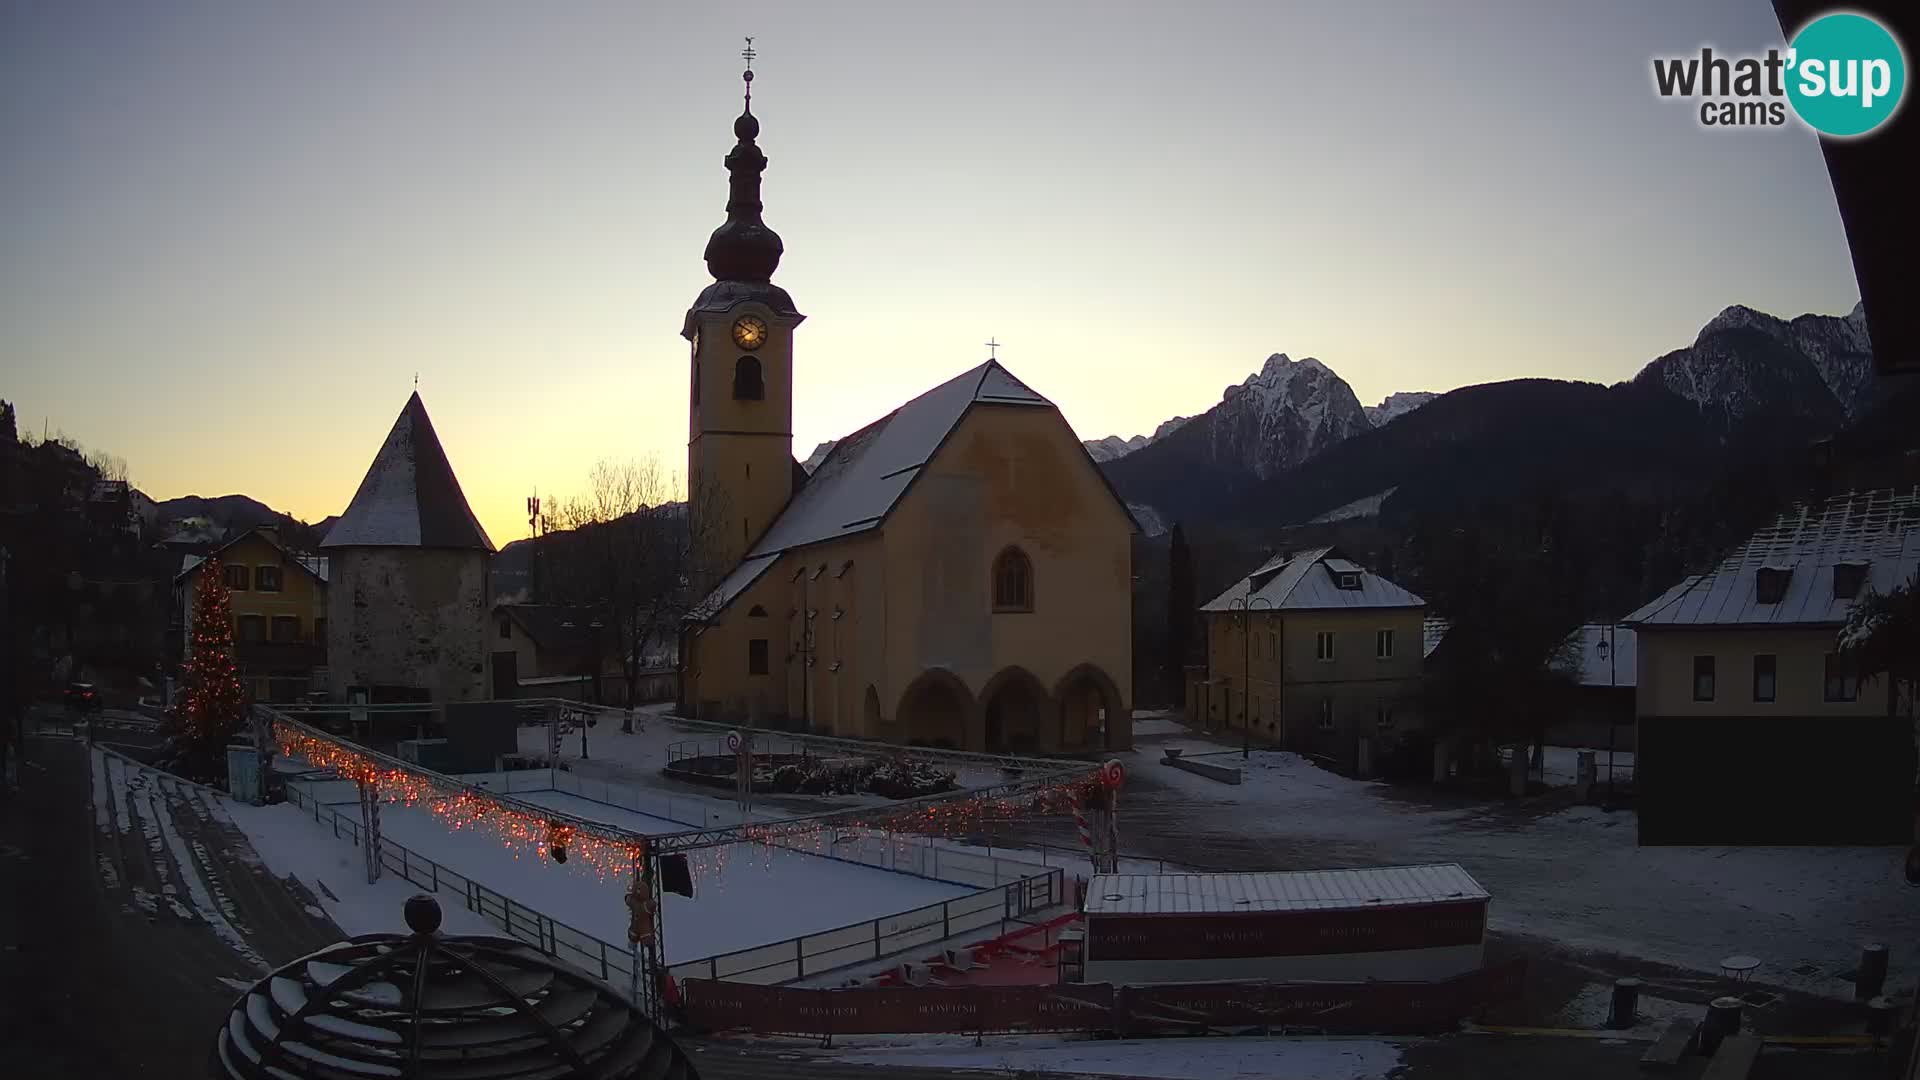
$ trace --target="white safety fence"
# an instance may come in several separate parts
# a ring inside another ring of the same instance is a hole
[[[668,970],[676,979],[706,976],[772,985],[886,957],[963,934],[1024,919],[1068,901],[1062,868],[944,848],[925,837],[872,830],[842,829],[820,834],[818,840],[789,836],[772,842],[790,850],[975,888],[976,892],[932,905],[820,932],[672,965]],[[582,968],[623,991],[630,985],[635,957],[630,945],[612,943],[555,920],[384,836],[380,845],[382,866],[423,889],[459,891],[465,906],[516,938]],[[681,798],[576,777],[564,771],[535,770],[465,775],[458,779],[504,793],[555,790],[686,825],[705,827],[737,821],[739,816],[711,808],[711,800]],[[350,780],[288,778],[287,800],[357,847],[361,843],[356,784]]]

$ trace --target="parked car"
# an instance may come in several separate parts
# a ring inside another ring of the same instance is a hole
[[[70,713],[82,715],[98,713],[103,709],[103,702],[98,690],[93,684],[76,682],[68,684],[64,696],[65,706]]]

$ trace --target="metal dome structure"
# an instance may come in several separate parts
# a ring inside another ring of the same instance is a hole
[[[665,1032],[607,985],[516,940],[489,936],[441,936],[439,906],[431,896],[418,895],[406,902],[405,913],[412,935],[367,935],[336,944],[274,971],[242,994],[216,1038],[208,1065],[216,1080],[574,1080],[698,1080],[690,1061]]]

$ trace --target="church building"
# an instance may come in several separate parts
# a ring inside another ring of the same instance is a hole
[[[1130,747],[1132,517],[1055,406],[993,359],[945,381],[840,441],[810,476],[793,457],[794,337],[804,318],[787,292],[770,281],[783,252],[782,240],[762,220],[761,175],[768,162],[758,146],[749,70],[747,108],[734,124],[737,144],[724,161],[731,177],[726,221],[711,236],[704,255],[713,280],[688,309],[681,333],[691,342],[688,503],[705,598],[687,618],[681,652],[681,705],[701,716],[899,742],[1001,752],[1089,752]]]

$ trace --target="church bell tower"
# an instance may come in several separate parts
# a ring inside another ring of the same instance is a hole
[[[733,124],[737,142],[724,162],[731,179],[726,221],[711,234],[704,257],[713,280],[688,310],[681,333],[691,342],[688,468],[689,509],[702,589],[710,586],[735,565],[785,507],[793,493],[795,463],[792,452],[793,331],[803,319],[785,290],[769,281],[784,250],[779,236],[762,221],[761,175],[769,162],[756,144],[760,121],[751,113],[752,51],[750,38],[742,56],[747,62],[745,108]]]

